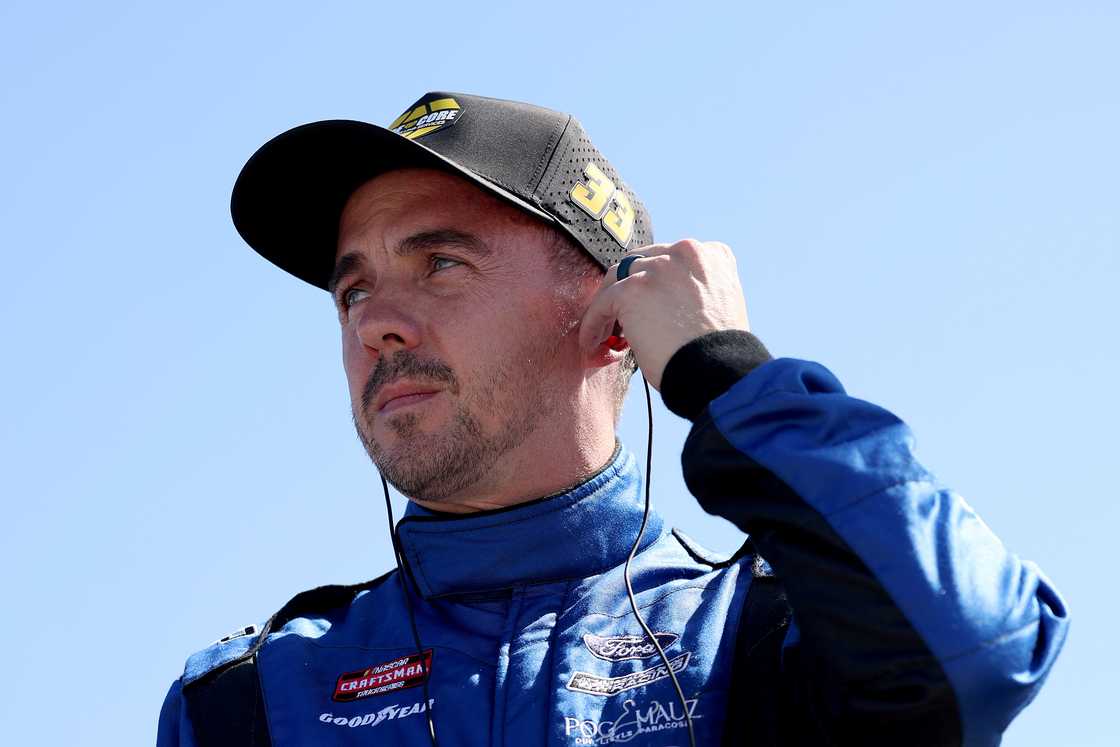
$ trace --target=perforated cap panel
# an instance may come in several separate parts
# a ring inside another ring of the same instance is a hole
[[[578,243],[605,268],[619,261],[627,251],[653,242],[652,224],[644,205],[593,143],[578,121],[572,117],[536,192],[537,204],[545,211],[554,216]],[[584,180],[584,169],[588,163],[594,163],[613,182],[616,188],[625,192],[634,213],[634,226],[632,235],[624,247],[608,230],[601,219],[596,219],[575,204],[570,196],[573,185]]]

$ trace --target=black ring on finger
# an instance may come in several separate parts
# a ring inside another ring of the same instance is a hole
[[[629,276],[630,266],[636,259],[645,258],[645,255],[637,254],[626,256],[619,264],[616,271],[616,280],[620,281]]]

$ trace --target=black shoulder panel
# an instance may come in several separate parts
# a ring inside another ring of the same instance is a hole
[[[722,744],[727,747],[749,744],[758,747],[800,744],[778,734],[779,726],[787,722],[783,709],[788,700],[781,691],[782,671],[782,646],[793,614],[783,587],[748,539],[736,557],[751,555],[752,580],[741,616],[737,637],[732,681],[729,697],[729,712],[737,715],[727,720]]]
[[[358,593],[376,587],[395,571],[390,571],[377,578],[356,585],[328,585],[298,593],[264,624],[252,646],[242,655],[183,686],[183,694],[198,747],[271,747],[271,743],[257,665],[257,653],[271,632],[282,627],[291,620],[306,614],[319,613],[349,605]]]
[[[255,655],[209,673],[184,688],[183,693],[196,742],[199,747],[271,747],[271,743],[256,663]]]

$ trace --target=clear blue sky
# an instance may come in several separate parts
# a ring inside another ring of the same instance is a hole
[[[530,101],[575,113],[649,207],[660,240],[689,236],[726,241],[737,253],[755,330],[777,354],[820,360],[856,394],[894,409],[915,428],[923,461],[964,494],[1013,550],[1038,562],[1064,592],[1074,613],[1071,637],[1046,688],[1008,733],[1008,745],[1113,745],[1117,657],[1116,486],[1120,168],[1120,9],[1115,2],[771,3],[622,3],[588,5],[511,3],[60,3],[7,0],[0,7],[0,232],[3,259],[0,463],[3,675],[0,679],[0,731],[6,744],[125,745],[151,742],[161,698],[188,654],[242,624],[263,620],[298,589],[377,576],[391,565],[377,478],[352,432],[333,312],[326,295],[275,270],[244,246],[228,219],[229,188],[245,159],[272,135],[304,121],[347,116],[386,124],[424,91],[441,88]],[[741,541],[733,527],[700,513],[682,486],[678,457],[687,427],[658,404],[654,501],[669,519],[715,548],[734,549]],[[644,449],[645,408],[636,387],[624,416],[622,438],[640,455]]]

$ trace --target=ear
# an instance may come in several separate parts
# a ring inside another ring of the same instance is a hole
[[[602,368],[621,361],[626,357],[629,346],[628,341],[620,335],[612,334],[591,353],[584,356],[589,368]]]

